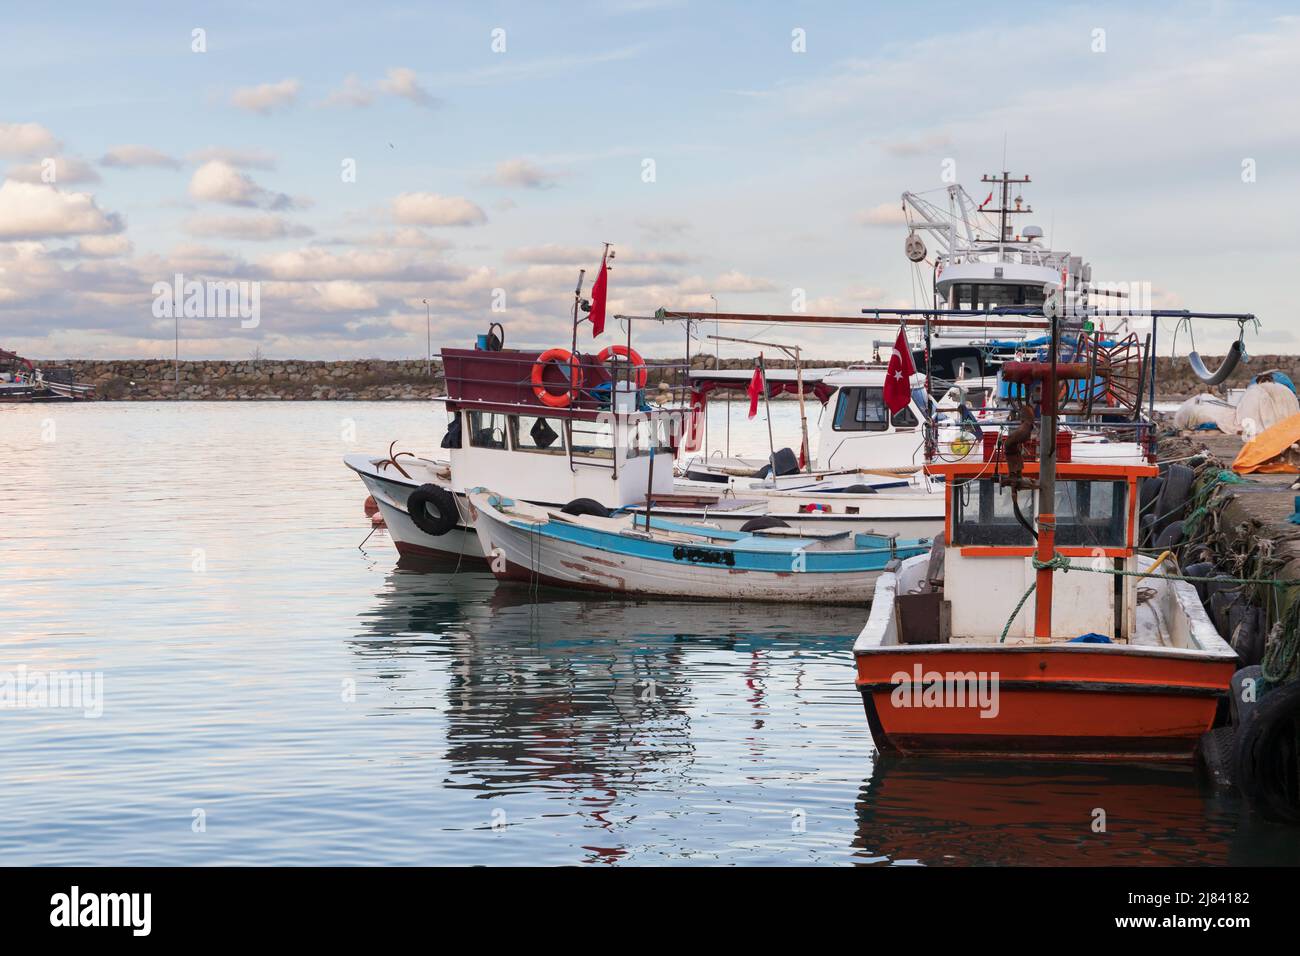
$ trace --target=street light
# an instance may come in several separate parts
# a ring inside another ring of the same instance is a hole
[[[429,300],[426,298],[422,300],[426,307],[426,375],[431,377],[431,314],[429,304]]]

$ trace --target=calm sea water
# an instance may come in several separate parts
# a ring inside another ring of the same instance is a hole
[[[367,536],[363,487],[339,459],[357,450],[431,450],[442,431],[429,405],[365,403],[112,404],[0,407],[0,676],[74,671],[102,675],[102,715],[36,706],[0,710],[0,864],[1022,863],[1227,863],[1300,861],[1298,834],[1249,820],[1233,798],[1208,791],[1188,770],[878,763],[852,679],[850,647],[866,610],[580,600],[500,587],[478,569],[401,567],[384,533]],[[758,420],[736,426],[762,454],[766,427]],[[1090,829],[1096,807],[1107,811],[1107,833]],[[796,420],[790,406],[777,410],[792,435]]]

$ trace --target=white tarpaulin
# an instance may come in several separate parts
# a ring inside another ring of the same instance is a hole
[[[1185,401],[1175,413],[1174,422],[1175,427],[1181,430],[1190,430],[1206,424],[1211,425],[1226,433],[1235,433],[1238,429],[1235,409],[1221,398],[1208,394],[1200,394]]]
[[[1253,384],[1247,388],[1236,408],[1236,429],[1251,437],[1300,412],[1300,402],[1293,391],[1284,385],[1273,382]]]

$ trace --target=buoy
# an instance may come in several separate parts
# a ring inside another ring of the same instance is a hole
[[[382,514],[376,513],[371,516],[372,527],[377,528],[382,528],[387,526]]]
[[[372,517],[376,515],[379,509],[373,496],[369,496],[365,499],[364,506],[364,511],[366,515]]]

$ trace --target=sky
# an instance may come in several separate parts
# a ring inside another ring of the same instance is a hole
[[[605,241],[617,252],[609,278],[611,311],[646,316],[658,308],[768,313],[855,314],[863,307],[921,305],[898,211],[900,193],[941,189],[946,168],[980,200],[979,176],[1005,169],[1034,181],[1023,189],[1053,247],[1084,256],[1098,280],[1149,283],[1155,306],[1257,313],[1263,328],[1247,340],[1252,352],[1300,351],[1292,305],[1300,203],[1300,14],[1293,5],[1258,3],[928,4],[821,2],[330,3],[6,3],[0,47],[0,346],[36,358],[171,358],[178,330],[181,358],[418,358],[441,345],[466,346],[494,320],[504,324],[508,346],[567,346],[577,270],[593,279]],[[258,315],[173,318],[159,308],[159,285],[183,281],[256,283]],[[804,345],[812,357],[867,358],[878,331],[751,329],[750,334]],[[632,330],[641,353],[667,358],[686,347],[683,326],[639,322]],[[1230,330],[1212,324],[1196,332],[1202,352],[1226,347]],[[691,350],[753,351],[700,339]],[[616,322],[597,346],[624,338]]]

